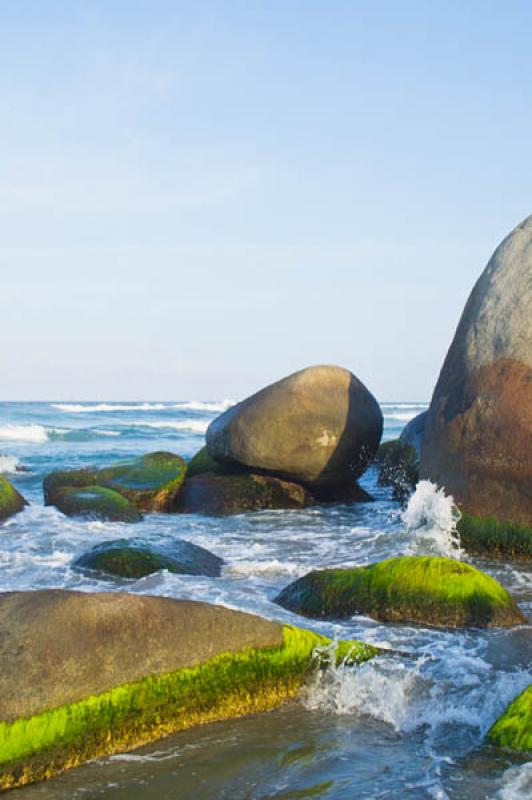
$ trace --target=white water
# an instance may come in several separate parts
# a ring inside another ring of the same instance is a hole
[[[428,480],[423,480],[418,483],[415,491],[410,498],[407,506],[402,515],[407,530],[413,537],[412,541],[413,549],[417,551],[424,550],[430,554],[436,554],[459,560],[463,556],[457,525],[460,519],[460,513],[451,495],[446,495],[444,490]]]

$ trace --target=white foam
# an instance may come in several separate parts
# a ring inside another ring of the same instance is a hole
[[[163,410],[169,407],[161,403],[116,404],[105,403],[91,404],[73,404],[69,403],[65,404],[59,403],[57,404],[52,404],[52,407],[67,413],[83,413],[106,412],[131,411],[142,411]]]
[[[506,770],[503,774],[503,785],[497,795],[498,800],[529,800],[532,795],[532,760],[519,766],[514,766]]]
[[[23,425],[8,424],[0,427],[0,439],[4,440],[21,441],[41,443],[48,440],[48,434],[47,429],[43,426],[35,424]]]
[[[224,399],[223,401],[217,402],[206,402],[193,400],[193,401],[184,402],[175,404],[173,407],[177,409],[202,411],[213,412],[222,412],[234,405],[236,401],[229,399]]]
[[[155,429],[165,429],[181,431],[188,431],[200,433],[205,433],[210,423],[208,420],[187,419],[187,420],[137,423],[143,426]]]
[[[384,419],[402,421],[407,422],[416,417],[419,412],[415,411],[416,412],[406,412],[384,413],[383,415]]]
[[[456,526],[460,519],[460,513],[451,494],[446,496],[444,490],[428,480],[422,480],[417,484],[415,492],[411,496],[402,517],[408,532],[414,535],[413,543],[414,549],[424,549],[448,557],[460,559],[463,552],[461,548],[459,535]]]
[[[18,458],[12,456],[0,455],[0,473],[14,473],[19,472],[22,466]]]
[[[271,577],[284,576],[297,577],[309,571],[308,565],[304,566],[286,561],[281,561],[277,559],[269,560],[250,560],[232,563],[224,569],[224,574],[229,575],[254,576],[262,576]]]

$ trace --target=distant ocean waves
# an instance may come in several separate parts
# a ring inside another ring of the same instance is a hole
[[[86,427],[69,428],[65,427],[52,427],[36,424],[7,424],[0,427],[0,442],[12,442],[43,443],[51,441],[79,442],[88,441],[109,437],[148,437],[156,431],[158,436],[174,436],[178,433],[204,433],[209,425],[210,420],[196,419],[185,419],[176,421],[130,422],[108,428]]]

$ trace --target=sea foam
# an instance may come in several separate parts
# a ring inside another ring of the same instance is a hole
[[[428,480],[422,480],[417,484],[415,492],[411,495],[407,507],[402,514],[402,518],[409,533],[413,534],[413,547],[426,549],[439,555],[460,559],[463,552],[461,546],[457,525],[461,516],[452,496],[445,494],[444,490]]]

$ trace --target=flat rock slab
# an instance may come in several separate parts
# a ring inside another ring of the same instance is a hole
[[[162,674],[198,665],[221,653],[283,645],[282,626],[253,615],[199,602],[123,593],[87,593],[54,589],[29,592],[10,592],[0,596],[0,720],[7,721],[29,716],[100,693],[146,676]]]

